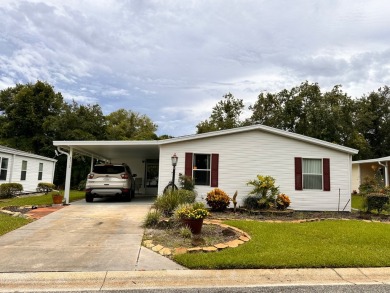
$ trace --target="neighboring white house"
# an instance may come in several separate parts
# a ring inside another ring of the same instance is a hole
[[[232,196],[237,191],[239,204],[251,189],[247,182],[256,178],[257,174],[273,176],[281,192],[287,194],[292,201],[291,208],[299,210],[335,211],[342,210],[350,211],[351,171],[352,155],[358,153],[357,150],[262,125],[249,126],[158,141],[55,141],[54,145],[60,148],[68,150],[70,154],[76,152],[116,163],[124,162],[131,166],[133,173],[137,173],[143,183],[143,193],[149,193],[147,183],[152,178],[148,178],[147,166],[152,161],[155,169],[158,165],[158,180],[152,179],[157,183],[157,188],[153,188],[153,195],[162,194],[163,189],[172,178],[171,156],[175,153],[179,157],[176,169],[176,185],[179,172],[195,178],[198,200],[202,200],[212,188],[219,187]]]
[[[21,151],[0,145],[0,184],[7,183],[18,183],[22,184],[24,192],[35,192],[39,182],[46,182],[51,183],[53,182],[55,167],[57,160]]]
[[[352,191],[359,192],[359,186],[364,182],[365,178],[373,178],[379,172],[385,186],[389,186],[389,177],[390,173],[389,172],[388,165],[390,161],[390,156],[386,157],[365,160],[353,161],[352,164]]]

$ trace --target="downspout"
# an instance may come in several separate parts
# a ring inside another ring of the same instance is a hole
[[[384,167],[385,168],[384,172],[385,170],[385,186],[389,186],[388,171],[388,163],[386,160],[385,164],[383,164],[379,161],[378,160],[378,164]]]
[[[58,145],[57,149],[59,153],[64,154],[67,156],[67,164],[66,173],[65,188],[64,192],[65,202],[67,204],[69,204],[69,194],[70,188],[71,174],[72,164],[73,148],[71,147],[70,146],[69,153],[66,152],[61,150],[59,146]]]

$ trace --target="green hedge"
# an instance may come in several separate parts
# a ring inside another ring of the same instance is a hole
[[[23,190],[23,186],[21,184],[17,183],[5,183],[0,185],[0,198],[11,198],[15,196],[16,194],[17,193],[22,191]]]
[[[48,183],[42,182],[40,183],[39,183],[37,188],[37,192],[44,192],[46,194],[51,191],[55,188],[55,185],[51,183]]]
[[[383,209],[384,209],[385,205],[389,203],[389,196],[385,194],[381,193],[370,193],[366,195],[365,196],[365,206],[368,212],[372,211],[373,210],[377,210],[379,214]]]

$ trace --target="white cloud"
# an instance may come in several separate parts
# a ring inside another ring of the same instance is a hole
[[[352,0],[338,1],[334,0],[324,1],[299,0],[295,1],[222,0],[208,1],[151,0],[147,1],[80,1],[76,0],[60,1],[17,1],[3,0],[0,9],[1,28],[0,33],[0,89],[19,83],[33,82],[38,79],[47,81],[67,97],[82,103],[99,103],[106,114],[121,108],[129,109],[149,116],[159,127],[159,132],[174,135],[188,134],[195,131],[196,124],[210,116],[212,108],[226,93],[231,92],[236,98],[242,98],[247,105],[254,102],[261,91],[277,91],[299,85],[303,81],[318,82],[322,88],[329,89],[341,83],[345,92],[357,97],[390,82],[390,37],[388,33],[390,2],[377,0],[371,1]]]

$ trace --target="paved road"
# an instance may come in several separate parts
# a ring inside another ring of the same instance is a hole
[[[0,237],[0,272],[21,272],[90,271],[125,271],[171,269],[184,269],[168,259],[141,247],[143,232],[141,224],[152,203],[152,199],[145,197],[138,197],[129,203],[117,202],[110,200],[97,200],[92,203],[87,203],[83,200],[72,204],[19,229],[15,230]]]
[[[385,285],[333,285],[325,286],[321,285],[313,286],[273,286],[271,287],[267,286],[223,288],[197,288],[187,289],[183,288],[175,289],[141,289],[127,290],[81,291],[71,291],[74,293],[96,293],[100,292],[109,293],[132,293],[136,292],[145,293],[196,293],[231,293],[229,292],[245,293],[249,292],[254,293],[281,293],[285,292],[292,293],[307,293],[311,292],[322,293],[369,293],[386,293],[390,291],[390,285]],[[46,291],[46,293],[54,293],[59,291]]]

